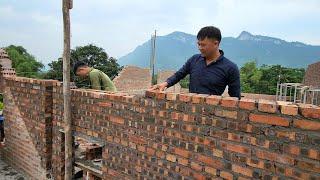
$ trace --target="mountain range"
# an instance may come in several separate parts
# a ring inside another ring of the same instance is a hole
[[[258,65],[266,64],[269,65],[279,64],[286,67],[303,68],[307,67],[310,64],[320,60],[320,46],[310,45],[299,42],[290,42],[277,38],[252,34],[246,31],[242,31],[238,37],[224,37],[221,42],[220,48],[224,51],[226,57],[233,61],[240,67],[245,63],[252,60],[256,61]],[[174,32],[164,36],[158,36],[156,40],[156,64],[155,66],[157,70],[162,70],[166,69],[177,70],[185,63],[187,59],[193,55],[198,53],[196,36],[182,32]],[[141,67],[150,67],[151,47],[151,39],[136,48],[131,52],[119,59],[119,65],[133,65]]]

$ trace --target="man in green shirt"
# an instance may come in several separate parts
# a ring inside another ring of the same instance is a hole
[[[88,75],[90,82],[90,88],[98,90],[102,90],[115,92],[117,91],[115,86],[114,84],[108,76],[103,72],[97,69],[92,68],[90,67],[85,63],[81,61],[77,61],[79,62],[76,62],[73,69],[75,74],[82,77],[87,77]]]

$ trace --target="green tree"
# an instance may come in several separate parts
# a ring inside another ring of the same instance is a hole
[[[82,87],[88,85],[88,80],[89,79],[85,78],[84,79],[76,77],[72,71],[73,64],[78,61],[82,61],[88,64],[88,66],[98,69],[104,72],[105,73],[112,79],[117,75],[122,68],[117,62],[116,58],[110,57],[108,55],[104,49],[91,44],[89,44],[89,45],[77,47],[76,48],[71,50],[71,56],[70,61],[71,71],[70,73],[71,81],[75,81],[78,87]],[[50,69],[45,76],[46,79],[55,79],[61,81],[63,80],[63,63],[62,58],[57,59],[59,60],[53,61],[49,64]]]
[[[280,83],[285,83],[289,82],[294,83],[301,83],[303,79],[305,72],[304,68],[293,68],[283,67],[280,65],[263,65],[258,68],[255,61],[248,62],[240,69],[241,87],[242,92],[252,93],[265,94],[276,94],[277,84],[279,80],[280,80]],[[280,79],[279,78],[280,75]]]
[[[41,74],[41,70],[44,66],[44,65],[36,60],[34,56],[28,53],[26,49],[21,46],[17,46],[11,45],[5,48],[12,62],[12,67],[15,68],[16,74],[19,76],[35,78],[39,78]]]

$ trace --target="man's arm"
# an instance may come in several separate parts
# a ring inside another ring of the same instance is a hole
[[[167,84],[168,84],[167,87],[170,87],[174,85],[180,81],[182,79],[188,74],[190,73],[190,66],[191,62],[194,57],[194,56],[189,59],[188,60],[183,66],[183,67],[179,69],[176,73],[166,80]]]
[[[232,97],[238,97],[239,99],[241,98],[240,81],[240,75],[239,70],[237,66],[236,66],[230,70],[228,85],[228,94]]]

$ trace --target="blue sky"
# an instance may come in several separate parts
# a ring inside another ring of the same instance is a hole
[[[320,45],[320,0],[314,0],[222,0],[141,0],[74,0],[74,6],[71,11],[72,29],[72,47],[84,45],[91,43],[104,48],[109,55],[118,58],[134,50],[134,48],[149,39],[155,28],[161,36],[176,31],[181,31],[195,35],[202,26],[213,25],[220,28],[224,37],[229,36],[237,37],[241,31],[245,30],[255,34],[277,37],[289,41],[298,41],[314,45]],[[61,0],[0,0],[0,48],[12,44],[23,46],[40,61],[47,63],[61,56],[63,45]]]

